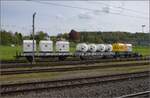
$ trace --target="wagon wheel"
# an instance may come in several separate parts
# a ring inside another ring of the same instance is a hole
[[[33,57],[31,56],[27,56],[26,58],[29,62],[33,62]]]
[[[61,61],[64,61],[66,57],[64,56],[60,56],[57,58]]]
[[[80,56],[81,61],[82,60],[84,60],[86,59],[82,56]]]

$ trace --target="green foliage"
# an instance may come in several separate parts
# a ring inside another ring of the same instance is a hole
[[[69,40],[69,36],[68,33],[64,33],[64,34],[61,33],[57,35],[56,38],[56,42],[58,39],[62,39]]]
[[[80,32],[80,42],[96,43],[113,43],[117,42],[130,43],[134,45],[149,45],[150,39],[150,33],[136,33],[122,32],[118,31],[114,32],[102,32],[98,31],[100,32]]]
[[[48,34],[42,31],[38,31],[40,32],[36,32],[35,36],[35,40],[36,40],[38,44],[40,40],[45,40],[49,37]],[[33,39],[32,33],[30,36],[30,39]]]
[[[11,33],[13,32],[8,32],[4,30],[2,30],[0,31],[1,45],[12,45],[10,44],[21,45],[22,43],[22,39],[23,41],[22,34],[21,33],[15,32],[15,34]]]
[[[76,46],[77,44],[74,42],[70,42],[70,50],[71,52],[75,52]]]
[[[28,36],[22,36],[22,34],[17,32],[13,33],[9,31],[2,30],[0,31],[1,45],[9,45],[13,44],[18,45],[22,45],[23,40],[28,40],[33,38],[32,34]],[[36,40],[38,44],[40,40],[44,40],[48,38],[49,37],[48,34],[42,31],[38,31],[40,32],[36,32],[35,36],[35,40]]]
[[[22,34],[17,32],[16,31],[15,36],[16,42],[14,42],[18,45],[21,45],[23,40]]]
[[[57,40],[57,37],[55,36],[50,36],[50,40],[54,41],[53,42],[54,44]]]
[[[150,33],[136,33],[122,32],[118,31],[114,32],[88,32],[84,31],[86,32],[78,32],[80,36],[77,37],[80,37],[79,40],[75,41],[71,39],[70,38],[68,33],[64,33],[64,34],[61,33],[56,36],[52,36],[50,37],[52,41],[56,42],[59,39],[65,39],[71,42],[80,43],[78,42],[93,43],[113,43],[117,42],[130,43],[134,45],[141,45],[146,46],[144,45],[149,45],[150,39]],[[25,39],[31,39],[33,38],[32,35],[28,36],[22,36],[21,33],[16,32],[14,35],[12,32],[8,32],[3,30],[0,34],[1,34],[1,44],[4,45],[9,45],[13,44],[20,45],[22,44],[22,40]],[[37,42],[38,44],[40,40],[43,40],[47,38],[48,36],[48,34],[42,31],[38,31],[40,32],[36,32],[35,37],[35,38]],[[75,35],[77,34],[72,34]]]

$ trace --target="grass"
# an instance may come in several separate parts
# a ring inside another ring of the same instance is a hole
[[[21,52],[22,48],[21,50],[21,46],[17,46],[13,47],[9,46],[0,46],[0,60],[13,60],[16,58],[14,57],[16,54],[16,52]],[[150,47],[146,46],[137,46],[133,47],[133,52],[137,52],[143,55],[150,55]],[[71,47],[70,50],[72,52],[76,51],[75,50],[75,47]]]
[[[150,46],[136,46],[134,47],[133,48],[133,52],[136,52],[141,54],[145,56],[148,55],[150,55]]]
[[[16,52],[21,52],[22,48],[21,50],[21,46],[17,46],[13,47],[9,46],[0,46],[0,60],[13,60],[16,58],[14,57],[16,54]]]

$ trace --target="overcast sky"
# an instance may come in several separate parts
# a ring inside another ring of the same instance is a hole
[[[29,0],[23,1],[7,1],[3,0],[2,2],[1,0],[1,28],[6,30],[22,32],[22,34],[26,35],[31,33],[32,31],[32,16],[34,12],[36,12],[35,25],[35,31],[39,31],[41,30],[46,32],[50,35],[56,35],[59,33],[70,32],[71,28],[72,29],[79,31],[126,31],[134,33],[137,32],[141,32],[142,30],[141,24],[142,25],[147,25],[144,29],[145,32],[149,32],[149,1],[95,1],[41,1],[37,1],[37,2]]]

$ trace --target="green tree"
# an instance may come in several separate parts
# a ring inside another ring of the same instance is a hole
[[[4,30],[1,30],[0,33],[0,37],[1,39],[0,44],[2,45],[6,45],[15,44],[15,40],[13,35],[12,32],[8,32]]]
[[[22,34],[17,32],[15,32],[15,36],[16,42],[15,43],[19,45],[21,45],[23,40]]]
[[[40,40],[45,40],[49,37],[48,34],[42,31],[38,31],[40,32],[36,32],[35,36],[35,40],[36,40],[38,44]],[[30,36],[30,39],[33,39],[32,33]]]

